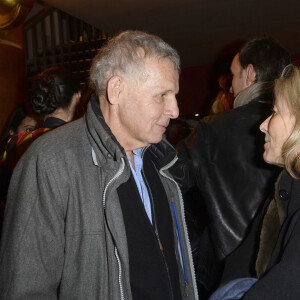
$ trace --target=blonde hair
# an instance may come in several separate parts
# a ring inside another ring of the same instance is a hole
[[[285,142],[282,147],[282,154],[284,165],[286,169],[292,177],[297,178],[299,177],[294,172],[300,173],[300,154],[299,156],[300,148],[300,72],[299,68],[293,65],[288,65],[283,71],[281,77],[275,80],[275,85],[274,89],[276,104],[280,114],[282,111],[282,104],[280,99],[284,99],[289,107],[290,112],[294,115],[296,120],[294,128],[291,134]]]

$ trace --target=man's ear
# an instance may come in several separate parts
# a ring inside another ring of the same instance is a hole
[[[114,105],[119,103],[120,95],[122,91],[122,87],[123,81],[121,77],[116,75],[115,75],[108,80],[107,87],[107,92],[108,100],[110,104]]]
[[[249,64],[246,68],[246,86],[248,87],[253,84],[255,83],[256,79],[256,72],[252,64]]]

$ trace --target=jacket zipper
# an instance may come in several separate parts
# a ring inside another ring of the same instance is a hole
[[[172,166],[173,166],[178,159],[176,156],[171,162],[162,168],[160,169],[159,173],[164,177],[172,181],[175,185],[177,189],[179,198],[180,200],[180,206],[183,223],[183,228],[186,238],[187,243],[186,244],[187,249],[190,262],[192,259],[192,255],[189,238],[187,231],[185,216],[183,203],[183,199],[180,188],[175,180],[163,172]],[[198,292],[196,288],[196,280],[195,271],[192,263],[190,263],[190,267],[192,276],[192,278],[194,289],[195,298],[198,299]],[[184,280],[185,294],[187,297],[187,285],[188,287],[187,276],[186,271],[183,265],[184,275]],[[184,257],[184,251],[185,250],[181,249],[182,254]],[[174,203],[174,208],[175,206],[175,202],[171,202]]]
[[[124,300],[125,299],[124,295],[124,291],[122,281],[122,268],[120,259],[118,253],[116,246],[114,248],[114,252],[117,260],[119,272],[118,280],[120,289],[121,300]]]
[[[102,199],[102,203],[104,211],[106,208],[106,195],[108,187],[117,179],[120,177],[123,172],[125,168],[125,164],[124,159],[125,158],[121,157],[121,165],[117,172],[114,176],[107,184],[103,192]],[[115,245],[114,248],[114,253],[117,260],[118,266],[118,270],[119,272],[118,277],[118,281],[120,290],[121,300],[125,300],[122,276],[122,268],[120,259],[118,253],[117,247]]]
[[[157,231],[157,229],[155,229],[155,233],[157,238],[160,250],[163,251],[163,247],[159,237],[159,235]]]

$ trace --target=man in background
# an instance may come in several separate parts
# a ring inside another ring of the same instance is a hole
[[[178,145],[179,161],[173,169],[173,174],[181,184],[182,188],[186,190],[195,185],[199,188],[197,201],[204,201],[208,217],[208,223],[201,236],[200,248],[196,260],[196,270],[198,283],[207,291],[211,290],[219,275],[219,263],[239,245],[244,238],[251,223],[259,207],[267,198],[274,186],[274,182],[280,172],[278,168],[267,165],[263,160],[264,135],[259,131],[259,126],[270,114],[272,108],[274,80],[280,76],[284,67],[290,63],[289,53],[274,40],[267,38],[258,38],[248,41],[235,56],[231,64],[232,80],[232,85],[231,89],[234,95],[234,109],[217,114],[206,122],[200,121],[196,131]]]

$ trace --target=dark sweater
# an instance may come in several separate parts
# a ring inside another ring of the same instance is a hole
[[[170,207],[163,187],[160,181],[155,167],[149,156],[145,155],[143,168],[144,174],[144,179],[148,187],[149,195],[151,200],[153,225],[151,223],[146,213],[132,174],[128,181],[119,187],[118,192],[122,209],[124,220],[128,244],[130,272],[130,281],[133,299],[162,299],[166,300],[171,299],[182,299],[179,287],[179,276],[177,266],[175,250],[175,244]]]

